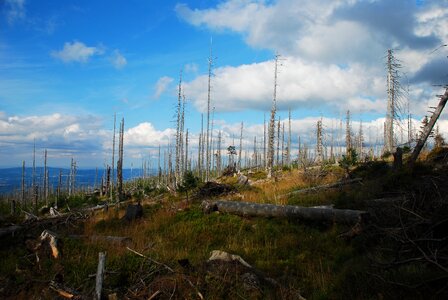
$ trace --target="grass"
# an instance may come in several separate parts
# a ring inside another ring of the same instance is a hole
[[[129,289],[166,288],[166,297],[175,289],[179,298],[198,297],[196,292],[184,279],[189,278],[208,299],[238,298],[253,299],[292,299],[298,290],[306,299],[392,299],[397,297],[416,298],[423,296],[402,285],[418,286],[420,280],[430,280],[436,275],[431,267],[418,264],[410,264],[388,269],[381,268],[372,262],[391,260],[395,245],[392,240],[372,232],[372,228],[367,228],[365,233],[348,242],[338,237],[349,228],[334,224],[305,224],[286,219],[246,218],[220,213],[203,214],[198,203],[181,203],[182,196],[171,195],[161,204],[144,205],[144,218],[130,224],[121,220],[125,210],[116,211],[113,207],[107,212],[100,212],[79,226],[57,229],[63,237],[62,258],[58,261],[42,254],[38,264],[34,256],[20,245],[12,249],[4,244],[0,248],[2,263],[0,270],[1,295],[16,295],[14,291],[21,291],[26,299],[38,294],[49,300],[54,294],[47,290],[48,283],[57,274],[63,274],[65,284],[91,296],[94,286],[94,278],[88,275],[95,274],[99,252],[107,251],[106,269],[109,273],[105,279],[104,288],[106,293],[117,292],[120,298],[129,293]],[[364,208],[365,200],[405,191],[425,195],[427,188],[424,181],[417,184],[413,178],[429,176],[432,171],[426,167],[418,165],[412,170],[393,171],[384,163],[372,163],[353,171],[353,177],[361,176],[367,180],[362,185],[330,190],[308,195],[283,196],[292,190],[337,181],[344,173],[338,168],[311,171],[307,173],[291,170],[283,171],[275,182],[261,182],[249,187],[237,186],[239,192],[233,199],[256,202],[310,206],[334,203],[339,208]],[[199,271],[213,250],[221,250],[238,255],[268,277],[274,278],[281,285],[280,294],[265,287],[259,293],[251,294],[246,291],[231,271],[218,278],[209,272],[187,273],[176,261],[186,259]],[[108,243],[67,238],[71,234],[132,237],[131,248],[174,269],[177,273],[171,274],[156,264],[132,253],[123,246]],[[226,184],[236,185],[236,178],[226,178]],[[143,184],[138,183],[151,193],[155,192]],[[260,171],[254,177],[264,178]]]

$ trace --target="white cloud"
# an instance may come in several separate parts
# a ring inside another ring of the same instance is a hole
[[[167,146],[175,134],[175,130],[168,128],[162,131],[156,130],[152,124],[148,122],[144,122],[139,124],[136,126],[129,129],[125,132],[125,146],[136,147],[142,146],[145,147],[156,147],[159,145],[163,146]]]
[[[62,50],[58,51],[53,51],[52,56],[61,60],[64,62],[79,62],[84,63],[88,61],[92,56],[96,55],[100,55],[104,53],[103,47],[87,47],[84,43],[77,41],[71,42],[66,42]]]
[[[315,63],[309,63],[293,57],[286,57],[282,64],[278,78],[277,98],[279,107],[285,109],[289,107],[295,108],[304,106],[321,108],[326,105],[343,111],[354,104],[357,111],[382,111],[384,104],[382,99],[385,98],[385,81],[381,73],[377,75],[375,71],[356,64],[345,67]],[[235,111],[249,109],[267,110],[271,107],[273,91],[274,61],[267,61],[235,67],[222,67],[215,70],[215,76],[212,81],[213,92],[212,97],[214,105],[217,111]],[[194,80],[184,84],[185,93],[190,97],[197,108],[202,111],[206,110],[207,88],[207,76],[199,76]]]
[[[8,23],[11,25],[17,21],[25,18],[25,0],[7,0],[5,1],[6,11],[6,15]]]
[[[154,96],[155,98],[159,98],[168,88],[171,83],[173,82],[173,78],[165,76],[161,77],[161,79],[160,77],[155,86],[155,92]]]
[[[122,69],[125,65],[126,67],[127,62],[126,58],[118,51],[120,50],[114,50],[111,56],[110,55],[110,59],[113,65],[116,69]]]

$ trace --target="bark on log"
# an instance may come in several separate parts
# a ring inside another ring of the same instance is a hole
[[[322,190],[339,187],[352,184],[360,183],[362,182],[362,178],[355,178],[353,179],[345,180],[330,184],[322,185],[309,188],[302,189],[290,192],[291,193],[289,193],[285,195],[303,194],[315,192]]]
[[[107,252],[99,252],[99,260],[97,269],[96,280],[95,291],[95,295],[94,299],[99,300],[101,300],[102,291],[103,279],[105,269],[106,253]]]
[[[219,201],[211,202],[203,201],[203,207],[208,210],[216,211],[244,216],[271,217],[293,218],[310,221],[325,222],[332,222],[348,224],[354,224],[365,221],[368,214],[367,212],[363,211],[344,209],[315,208],[286,205],[260,204],[247,202],[225,201]]]

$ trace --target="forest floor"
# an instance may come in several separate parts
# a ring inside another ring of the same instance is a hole
[[[363,210],[369,212],[369,220],[356,235],[349,238],[344,234],[352,229],[349,225],[277,218],[243,217],[216,212],[204,214],[200,203],[211,198],[201,194],[201,185],[190,193],[189,202],[181,192],[176,195],[165,192],[162,197],[156,189],[134,196],[143,202],[143,218],[130,222],[123,221],[125,207],[98,212],[86,220],[60,223],[49,228],[37,225],[12,237],[2,238],[0,249],[0,299],[64,299],[51,286],[56,286],[77,298],[91,299],[94,291],[99,252],[107,252],[103,290],[103,299],[398,299],[448,299],[448,170],[446,157],[441,160],[429,159],[410,168],[393,169],[389,163],[383,161],[367,162],[350,170],[350,178],[362,178],[362,183],[300,194],[288,194],[292,191],[339,181],[346,175],[342,168],[335,166],[277,171],[274,179],[267,179],[264,172],[245,172],[251,185],[239,185],[237,177],[222,177],[217,182],[231,186],[224,194],[214,195],[213,199],[307,206],[325,205],[343,209]],[[46,247],[32,252],[27,245],[38,237],[45,228],[58,234],[61,256],[55,260]],[[209,260],[213,250],[224,251],[242,258],[250,267],[235,260]],[[116,243],[96,238],[106,236],[129,237],[125,242]]]

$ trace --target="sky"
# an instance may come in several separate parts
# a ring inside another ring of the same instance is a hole
[[[43,149],[48,149],[50,166],[69,167],[71,156],[84,168],[110,165],[114,114],[125,121],[124,166],[141,165],[142,160],[154,160],[159,146],[166,147],[175,139],[175,111],[179,78],[181,71],[183,92],[187,101],[185,128],[189,128],[191,151],[195,149],[201,127],[201,114],[206,113],[208,59],[212,50],[213,70],[211,91],[215,137],[220,130],[224,138],[223,145],[231,145],[239,136],[242,121],[245,148],[252,147],[254,136],[262,141],[264,116],[268,117],[272,103],[274,83],[274,56],[279,53],[277,97],[278,116],[285,122],[291,109],[293,144],[297,143],[298,137],[311,145],[315,143],[316,121],[322,118],[326,140],[344,141],[339,128],[347,110],[351,111],[352,129],[356,133],[362,121],[366,143],[382,142],[384,117],[386,113],[386,53],[391,48],[400,62],[401,81],[406,92],[402,99],[401,119],[406,120],[408,102],[415,129],[431,107],[437,104],[437,95],[443,93],[443,85],[448,83],[448,0],[276,0],[171,1],[139,0],[118,1],[2,0],[0,4],[0,167],[19,167],[24,159],[30,166],[34,142],[36,146],[37,163],[41,165]],[[448,115],[445,111],[439,121],[441,133],[448,139]],[[407,126],[398,121],[397,141],[402,143]]]

